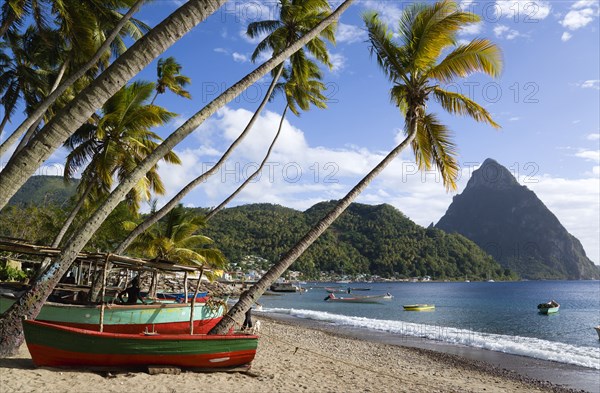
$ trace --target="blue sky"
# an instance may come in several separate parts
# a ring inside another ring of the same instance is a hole
[[[485,106],[503,128],[497,131],[469,119],[448,116],[433,102],[430,107],[454,131],[462,170],[458,193],[464,188],[470,172],[490,156],[506,166],[552,210],[571,233],[580,239],[591,259],[600,263],[600,158],[599,1],[462,1],[461,6],[482,16],[483,23],[471,26],[460,34],[461,41],[484,36],[498,43],[504,54],[504,73],[497,80],[475,75],[447,88],[470,96]],[[324,72],[330,103],[327,110],[312,109],[299,117],[288,115],[279,141],[263,176],[240,195],[233,204],[269,202],[304,210],[319,201],[340,198],[400,140],[403,118],[389,102],[389,83],[370,57],[360,15],[371,8],[393,27],[406,1],[362,1],[355,3],[341,18],[336,45],[330,48],[335,69]],[[248,22],[273,18],[277,12],[274,1],[231,1],[168,50],[163,56],[174,56],[183,66],[183,73],[193,80],[189,87],[193,100],[187,100],[165,93],[156,102],[179,114],[178,118],[159,132],[165,136],[224,90],[257,66],[248,60],[257,42],[244,35]],[[209,120],[175,149],[183,160],[183,167],[161,166],[161,172],[169,189],[168,199],[216,160],[243,128],[268,86],[269,79],[265,78]],[[360,197],[359,203],[391,203],[420,225],[437,222],[444,213],[454,194],[446,192],[436,174],[416,174],[412,153],[407,151]],[[192,206],[216,206],[255,168],[251,163],[260,162],[276,130],[285,103],[279,98],[269,104],[249,137],[235,153],[224,170],[188,196],[183,203]],[[137,17],[154,26],[182,2],[162,0],[147,4]],[[154,80],[156,65],[155,61],[136,78]],[[60,162],[64,152],[60,152],[48,162]]]

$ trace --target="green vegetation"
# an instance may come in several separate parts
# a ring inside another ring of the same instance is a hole
[[[391,205],[372,206],[355,203],[293,264],[291,269],[301,271],[307,278],[318,278],[321,271],[357,275],[361,274],[400,278],[428,275],[436,279],[487,279],[516,279],[515,275],[503,268],[471,241],[459,234],[448,234],[438,229],[418,226]],[[333,207],[335,201],[318,204],[303,212],[275,205],[255,204],[226,209],[214,217],[205,233],[212,238],[231,262],[238,262],[248,255],[254,255],[274,262],[284,253],[317,221]]]
[[[39,206],[57,205],[60,206],[64,205],[75,193],[79,180],[75,179],[68,183],[65,182],[62,176],[32,176],[27,181],[10,200],[8,205],[15,206],[15,205],[24,206],[28,205]]]

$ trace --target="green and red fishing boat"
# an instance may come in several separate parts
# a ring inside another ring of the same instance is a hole
[[[123,334],[92,331],[30,320],[26,320],[23,324],[26,343],[35,365],[39,367],[63,367],[70,368],[93,367],[114,367],[141,368],[147,366],[171,366],[185,368],[213,369],[239,367],[249,365],[254,360],[259,338],[255,335],[241,333],[222,335],[188,334],[161,334]]]
[[[115,305],[109,305],[104,308],[103,328],[105,332],[137,334],[146,331],[175,334],[189,332],[190,328],[191,310],[190,304],[183,304],[153,303],[155,304]],[[36,318],[37,320],[65,326],[98,331],[100,321],[101,305],[80,305],[46,302]],[[194,331],[198,333],[206,333],[216,325],[221,318],[225,310],[223,305],[207,306],[207,303],[194,303]],[[0,295],[0,315],[13,304],[15,299]]]

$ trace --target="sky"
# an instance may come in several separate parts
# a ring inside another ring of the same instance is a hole
[[[582,242],[588,256],[596,263],[600,263],[600,86],[599,2],[590,0],[568,1],[462,1],[459,6],[481,16],[482,22],[466,27],[459,35],[459,43],[478,37],[490,38],[503,50],[504,70],[497,80],[476,74],[444,88],[467,95],[483,105],[503,128],[498,130],[472,120],[448,115],[433,101],[428,108],[453,130],[461,171],[457,191],[448,193],[435,172],[417,172],[412,151],[407,150],[374,181],[357,201],[370,204],[390,203],[417,223],[426,226],[442,217],[455,195],[463,190],[471,172],[488,157],[507,167],[523,185],[534,191],[568,230]],[[359,0],[340,18],[336,45],[330,45],[332,70],[323,69],[329,102],[326,110],[314,108],[297,116],[288,113],[283,124],[282,134],[260,178],[245,189],[230,205],[268,202],[303,210],[320,201],[341,198],[404,137],[402,115],[389,101],[390,84],[370,55],[361,16],[366,10],[375,10],[392,29],[396,28],[399,15],[410,2]],[[158,97],[156,103],[178,114],[177,118],[157,132],[165,137],[227,88],[270,57],[264,54],[254,64],[250,59],[258,40],[248,38],[245,33],[248,23],[278,17],[277,2],[240,0],[229,2],[164,53],[163,57],[174,56],[183,66],[182,73],[191,78],[191,101],[168,93]],[[265,77],[209,119],[175,149],[183,162],[182,166],[161,165],[160,172],[169,191],[158,200],[165,202],[214,163],[243,129],[265,93],[271,79]],[[249,135],[228,161],[222,170],[183,199],[185,206],[209,207],[218,205],[253,171],[262,159],[277,129],[285,103],[281,96],[269,103]],[[153,26],[184,2],[162,0],[148,3],[136,17]],[[61,149],[49,160],[39,173],[57,174],[66,153]],[[156,60],[137,76],[135,80],[155,80]]]

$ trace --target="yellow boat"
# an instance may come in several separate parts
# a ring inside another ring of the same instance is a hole
[[[404,310],[409,311],[430,311],[435,309],[435,305],[431,304],[416,304],[414,305],[405,305],[403,306]]]

